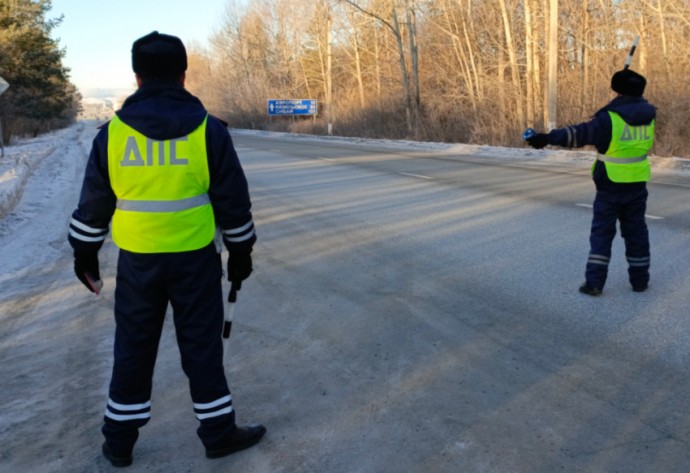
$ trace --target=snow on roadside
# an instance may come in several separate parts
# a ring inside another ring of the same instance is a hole
[[[0,159],[0,219],[10,212],[21,198],[26,181],[39,164],[50,154],[55,150],[55,147],[43,142],[38,144],[14,146],[5,148],[5,157]]]
[[[32,139],[20,139],[4,149],[4,157],[0,158],[0,218],[4,217],[12,211],[21,198],[28,179],[41,164],[45,158],[55,152],[70,130],[64,129],[54,132],[48,133]]]
[[[394,140],[294,134],[253,130],[231,129],[231,134],[244,135],[252,135],[300,141],[315,141],[412,151],[436,152],[447,155],[482,157],[489,159],[506,160],[548,165],[553,164],[564,164],[584,168],[590,167],[595,154],[591,149],[581,150],[568,150],[553,148],[542,150],[534,150],[530,148],[516,148],[431,142],[420,142],[405,140]],[[5,157],[0,159],[0,218],[4,217],[12,211],[21,198],[28,179],[41,164],[45,158],[55,152],[70,133],[68,128],[34,138],[17,140],[15,144],[5,147]],[[674,157],[669,158],[652,156],[651,161],[655,172],[690,175],[690,159]],[[94,126],[94,137],[97,130]]]
[[[330,136],[306,135],[256,130],[230,129],[231,134],[240,134],[306,141],[319,141],[333,143],[342,143],[367,147],[384,148],[412,151],[422,151],[435,152],[446,155],[481,157],[491,159],[525,162],[548,165],[560,164],[590,169],[596,153],[592,147],[574,150],[552,147],[541,150],[535,150],[527,146],[518,148],[494,146],[400,140],[376,139]],[[690,176],[690,159],[682,157],[668,157],[650,156],[650,160],[654,170],[664,173],[683,174]]]

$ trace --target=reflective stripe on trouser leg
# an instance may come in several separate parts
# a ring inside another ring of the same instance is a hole
[[[104,417],[104,423],[102,427],[102,432],[113,452],[122,456],[127,456],[131,451],[138,438],[139,433],[138,429],[143,426],[150,420],[151,412],[151,405],[150,401],[138,404],[121,404],[109,399],[107,405]]]
[[[589,285],[600,289],[604,287],[608,273],[608,266],[610,261],[612,241],[616,233],[617,211],[617,206],[610,196],[605,193],[598,191],[593,204],[593,213],[590,237],[590,252],[586,268],[586,281]]]
[[[189,380],[189,384],[195,415],[200,422],[200,426],[197,432],[205,446],[214,446],[235,429],[235,414],[223,364],[223,348],[221,335],[223,326],[224,306],[222,290],[222,267],[221,258],[212,244],[207,247],[178,257],[179,261],[175,277],[170,279],[169,289],[176,335],[181,357],[182,367]]]
[[[629,280],[633,287],[647,287],[649,280],[650,256],[642,257],[633,257],[627,256]]]
[[[630,268],[648,269],[650,265],[650,256],[644,257],[626,257],[626,259]]]
[[[586,280],[588,285],[602,289],[607,278],[609,262],[610,262],[610,257],[603,255],[590,254],[587,261],[586,270]]]
[[[621,234],[625,241],[626,251],[626,257],[628,265],[629,280],[633,287],[646,287],[649,281],[650,251],[648,229],[645,221],[646,203],[648,193],[646,187],[635,192],[627,194],[622,203],[619,217],[620,221]]]
[[[205,403],[199,403],[195,402],[193,405],[196,418],[201,422],[196,432],[204,445],[207,449],[216,449],[223,445],[227,438],[233,434],[236,428],[235,419],[235,413],[233,408],[231,395],[228,395],[211,402]]]
[[[194,410],[197,419],[201,421],[229,414],[233,412],[232,399],[230,395],[228,395],[209,403],[194,403]]]
[[[610,257],[603,255],[590,254],[588,258],[588,260],[587,264],[599,265],[608,266],[610,262]]]
[[[167,306],[167,298],[161,278],[165,271],[151,269],[158,267],[163,258],[159,255],[143,255],[120,251],[118,262],[117,282],[115,293],[115,314],[116,326],[113,368],[109,392],[109,398],[104,418],[103,434],[113,448],[131,449],[138,436],[138,429],[150,420],[152,379],[163,323]]]
[[[106,408],[105,417],[109,419],[122,422],[131,421],[149,421],[151,414],[151,402],[149,401],[139,404],[123,404],[117,403],[109,399]]]

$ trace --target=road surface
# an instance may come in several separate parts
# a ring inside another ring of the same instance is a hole
[[[259,242],[254,253],[255,272],[239,293],[231,344],[232,358],[228,373],[239,423],[263,422],[269,431],[259,446],[220,460],[207,460],[195,433],[196,424],[170,321],[166,325],[155,376],[151,422],[142,429],[130,472],[362,473],[401,472],[543,473],[564,472],[687,472],[690,467],[690,380],[688,376],[690,205],[684,179],[662,178],[650,186],[649,222],[652,245],[652,279],[647,293],[633,293],[628,283],[622,242],[616,239],[608,283],[601,298],[578,294],[586,260],[593,188],[587,169],[414,149],[285,138],[237,132],[233,136],[250,183]],[[88,293],[75,278],[65,229],[77,198],[85,160],[95,128],[81,124],[70,129],[33,177],[17,210],[0,221],[0,443],[0,472],[96,472],[113,470],[100,454],[100,430],[110,372],[113,330],[112,304],[117,250],[109,240],[100,255],[105,287],[101,298]]]

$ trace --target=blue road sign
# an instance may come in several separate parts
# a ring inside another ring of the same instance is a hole
[[[268,115],[317,115],[317,99],[288,99],[284,100],[280,99],[268,99]]]

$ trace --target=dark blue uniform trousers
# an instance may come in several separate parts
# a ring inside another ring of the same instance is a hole
[[[189,379],[189,385],[194,411],[200,423],[197,433],[206,447],[212,447],[235,429],[235,416],[222,362],[223,349],[221,335],[223,320],[222,271],[221,258],[212,244],[200,250],[179,253],[141,254],[120,250],[115,295],[115,311],[116,329],[114,347],[114,362],[107,406],[102,431],[110,447],[118,454],[130,454],[138,436],[138,429],[149,421],[151,409],[152,377],[167,306],[171,304],[183,371]]]
[[[646,203],[648,192],[646,188],[639,188],[632,191],[620,192],[601,190],[597,191],[593,206],[593,215],[590,238],[590,252],[586,268],[586,281],[589,285],[600,289],[604,287],[607,278],[611,252],[612,242],[616,233],[616,221],[620,222],[621,235],[625,243],[629,280],[633,287],[637,289],[646,288],[649,280],[650,253],[648,231],[645,219]]]

